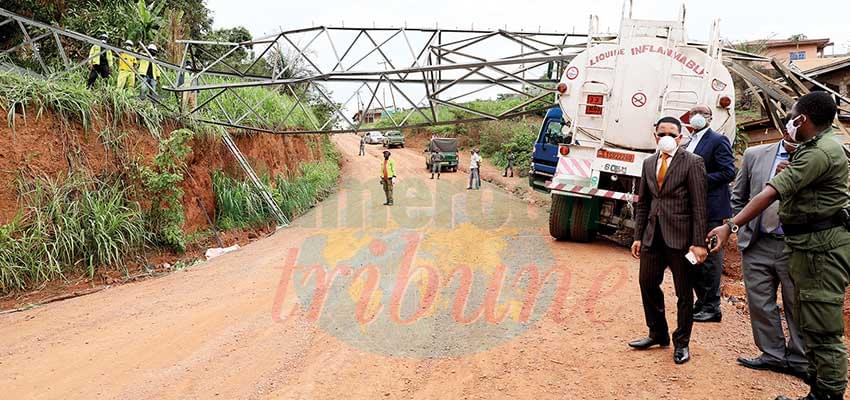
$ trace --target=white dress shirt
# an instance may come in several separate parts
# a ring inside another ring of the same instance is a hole
[[[707,127],[699,131],[694,133],[691,137],[691,139],[688,143],[686,147],[686,151],[693,153],[698,145],[701,139],[709,128]]]

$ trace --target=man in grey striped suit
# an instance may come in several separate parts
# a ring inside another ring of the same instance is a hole
[[[784,234],[778,215],[778,200],[757,218],[742,226],[737,234],[739,248],[743,257],[743,277],[746,289],[754,340],[762,354],[752,358],[739,357],[738,362],[745,367],[761,370],[768,370],[804,377],[807,365],[803,341],[796,321],[793,317],[795,285],[789,274],[789,257],[785,250]],[[752,147],[745,152],[741,168],[736,179],[732,196],[732,205],[737,215],[749,201],[763,190],[768,181],[788,164],[789,155],[795,151],[797,146],[791,142],[786,132],[782,142]],[[787,340],[783,329],[780,309],[777,303],[777,289],[782,286],[782,302],[790,335]]]
[[[649,332],[648,337],[630,342],[632,348],[644,350],[656,345],[663,347],[669,346],[670,338],[665,315],[664,296],[661,287],[665,270],[668,266],[672,272],[677,300],[677,327],[672,336],[674,347],[674,362],[679,365],[690,360],[689,343],[693,322],[694,293],[693,287],[698,265],[693,265],[685,258],[690,254],[695,264],[701,264],[708,254],[705,245],[705,236],[707,232],[706,190],[707,186],[705,165],[702,158],[680,148],[682,124],[677,118],[664,117],[656,125],[656,139],[659,151],[644,161],[636,215],[636,227],[632,255],[640,260],[639,280],[645,317]]]

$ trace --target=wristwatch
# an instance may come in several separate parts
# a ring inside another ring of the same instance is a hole
[[[726,224],[730,229],[731,233],[737,233],[739,229],[739,226],[734,223],[732,219],[729,219],[726,223]]]

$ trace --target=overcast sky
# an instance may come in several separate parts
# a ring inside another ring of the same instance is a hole
[[[282,28],[286,30],[317,25],[401,26],[405,24],[409,27],[432,27],[436,24],[445,28],[506,28],[510,30],[587,31],[588,15],[599,14],[602,31],[608,26],[614,31],[618,26],[622,4],[621,0],[563,1],[443,0],[401,1],[397,0],[277,0],[208,0],[207,4],[215,14],[215,27],[245,26],[256,36],[274,33]],[[687,2],[687,26],[691,40],[706,40],[712,19],[720,18],[722,38],[736,41],[771,37],[784,38],[797,33],[804,33],[810,38],[830,37],[835,42],[834,51],[838,53],[848,52],[850,45],[850,0],[811,0],[799,1],[777,0],[712,0]],[[675,19],[682,0],[635,0],[634,18],[659,19]]]
[[[615,32],[619,29],[623,0],[551,1],[528,0],[516,1],[494,0],[428,0],[410,1],[388,0],[207,0],[207,5],[214,13],[215,28],[246,26],[256,38],[282,31],[317,26],[398,27],[457,28],[483,30],[499,29],[566,33],[570,32],[587,33],[590,14],[598,15],[601,32]],[[712,0],[708,1],[689,1],[687,8],[686,26],[690,40],[707,41],[713,19],[721,18],[721,38],[734,42],[768,38],[785,39],[800,32],[811,38],[831,38],[836,45],[826,53],[847,53],[850,46],[850,0],[763,1],[735,0]],[[677,20],[682,4],[681,0],[635,0],[633,18]],[[364,89],[356,95],[357,84],[335,83],[326,85],[335,101],[345,104],[347,112],[366,107],[369,91]],[[514,54],[516,43],[486,44],[483,48],[467,49],[482,58],[495,59]],[[335,63],[333,52],[323,40],[318,40],[308,51],[315,60],[329,70]],[[383,49],[396,64],[401,64],[408,48],[389,45]],[[496,87],[460,98],[460,102],[493,97],[505,91]],[[380,70],[378,53],[373,53],[357,70]],[[383,105],[399,100],[401,108],[408,106],[384,87],[378,92]],[[424,87],[405,85],[405,89],[414,102],[425,98]],[[444,98],[455,96],[476,86],[462,85],[446,90]],[[302,46],[313,34],[290,37]],[[354,48],[352,59],[357,57],[369,48]],[[530,75],[541,74],[540,70],[531,70]],[[422,36],[420,44],[427,40],[427,36]]]

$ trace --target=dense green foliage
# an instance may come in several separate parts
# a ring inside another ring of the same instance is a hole
[[[232,90],[235,95],[221,96],[203,111],[205,117],[222,121],[227,120],[227,116],[237,119],[244,116],[238,124],[245,126],[272,129],[287,129],[300,128],[310,130],[316,129],[324,123],[314,113],[310,105],[298,105],[293,98],[280,92],[261,87],[247,87]],[[204,91],[199,94],[197,102],[202,103],[210,97],[215,95],[216,91]],[[206,78],[204,84],[231,82],[225,78]],[[251,112],[250,104],[256,112]]]
[[[421,108],[422,113],[415,110],[401,110],[384,116],[379,120],[367,126],[386,128],[394,126],[393,121],[399,124],[406,119],[405,125],[412,125],[429,122],[424,117],[433,118],[429,108]],[[518,97],[508,97],[503,99],[491,100],[477,100],[462,104],[464,107],[487,114],[496,116],[519,106],[526,100]],[[436,107],[437,121],[447,121],[482,118],[481,115],[455,107],[440,106]],[[459,129],[463,130],[465,128],[455,125],[427,127],[428,131],[441,135],[451,133],[456,133]],[[525,107],[525,109],[544,109],[551,106],[552,101],[544,99],[533,103]]]
[[[141,124],[155,134],[159,133],[161,125],[165,118],[160,108],[149,102],[140,100],[132,92],[116,89],[112,86],[104,85],[95,91],[87,90],[82,79],[71,77],[46,80],[7,71],[0,71],[0,109],[6,113],[8,125],[14,130],[18,116],[28,117],[27,112],[34,113],[37,118],[48,110],[52,112],[63,122],[67,124],[73,122],[79,123],[86,129],[90,128],[94,117],[99,116],[114,126],[120,123]]]
[[[0,293],[27,288],[53,278],[59,277],[68,272],[81,270],[92,276],[99,266],[122,267],[126,257],[142,247],[147,237],[144,218],[137,203],[130,201],[121,180],[101,180],[85,175],[73,175],[64,179],[55,179],[39,177],[27,181],[21,180],[20,191],[25,208],[11,223],[0,226]]]
[[[267,175],[260,178],[289,220],[302,214],[331,193],[339,178],[339,154],[327,138],[323,137],[323,160],[301,164],[299,173],[293,177],[278,175],[272,179]],[[254,227],[267,224],[274,219],[273,214],[249,181],[232,178],[216,170],[213,174],[213,188],[216,199],[216,224],[223,229]]]
[[[519,120],[515,121],[501,121],[482,123],[479,147],[483,156],[489,158],[498,166],[504,168],[507,164],[507,154],[513,152],[516,156],[514,169],[522,176],[529,170],[532,152],[539,128],[537,122],[532,120]]]
[[[156,244],[167,246],[179,252],[185,251],[185,238],[183,232],[183,224],[185,219],[182,201],[183,193],[180,184],[184,179],[185,157],[191,150],[187,143],[193,137],[193,132],[187,129],[179,129],[172,132],[168,138],[161,141],[158,153],[154,159],[152,166],[138,166],[143,189],[142,195],[151,201],[146,220],[149,228],[152,233],[152,241]]]

